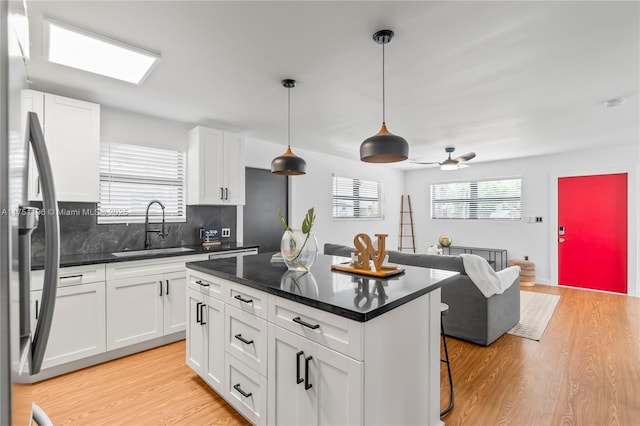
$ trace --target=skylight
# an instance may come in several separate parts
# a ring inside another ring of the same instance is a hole
[[[140,85],[160,58],[160,54],[125,43],[99,34],[48,18],[45,18],[45,32],[48,36],[47,41],[47,59],[51,62]]]

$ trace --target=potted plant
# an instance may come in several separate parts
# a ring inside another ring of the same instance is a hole
[[[315,219],[314,208],[312,207],[307,212],[302,223],[301,229],[292,229],[287,223],[281,210],[277,210],[284,229],[284,233],[281,242],[281,252],[285,263],[289,270],[301,270],[308,271],[317,258],[317,241],[312,231],[313,226]]]

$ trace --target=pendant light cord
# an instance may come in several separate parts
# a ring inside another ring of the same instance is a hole
[[[288,98],[288,148],[290,148],[290,128],[291,130],[290,121],[290,110],[291,112],[290,103],[290,94],[291,88],[287,88]]]
[[[385,62],[385,45],[383,42],[382,47],[382,101],[383,123],[384,125],[386,121],[385,112]]]

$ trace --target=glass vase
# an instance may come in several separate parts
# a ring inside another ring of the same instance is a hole
[[[317,258],[318,249],[317,246],[317,241],[313,232],[305,234],[299,229],[285,231],[281,240],[281,250],[284,261],[289,270],[298,271],[308,271]]]

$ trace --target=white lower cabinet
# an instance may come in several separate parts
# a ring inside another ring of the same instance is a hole
[[[132,261],[107,266],[107,349],[112,350],[183,331],[186,327],[186,271],[184,267],[184,260],[169,262],[157,259],[152,261]],[[153,270],[164,273],[149,274]]]
[[[107,286],[107,349],[111,350],[141,342],[162,336],[164,320],[163,299],[161,294],[163,285],[163,274],[130,278],[110,281]]]
[[[268,390],[268,424],[279,425],[354,425],[363,424],[362,400],[364,396],[363,363],[350,358],[273,324],[269,324],[269,346],[268,357],[269,361]]]
[[[189,287],[186,292],[187,296],[187,304],[186,353],[187,364],[201,376],[209,386],[220,394],[224,392],[225,359],[224,338],[224,303]]]
[[[267,383],[267,379],[252,368],[243,363],[227,352],[225,360],[226,370],[226,375],[224,395],[226,400],[240,412],[247,419],[255,425],[267,425]]]
[[[61,287],[57,288],[56,303],[49,338],[42,367],[44,369],[105,352],[105,281]],[[42,290],[31,291],[31,307],[32,329],[34,331],[37,320],[38,310],[41,305]]]
[[[364,361],[345,355],[353,353],[362,358],[362,324],[213,276],[189,270],[187,292],[189,315],[187,330],[187,364],[194,370],[249,421],[256,425],[360,425],[364,423]],[[344,349],[344,354],[334,350],[333,346]],[[211,305],[215,306],[214,313],[204,314],[211,311]],[[215,373],[207,372],[215,365]],[[314,323],[322,326],[312,329]],[[199,323],[204,320],[205,327]]]

